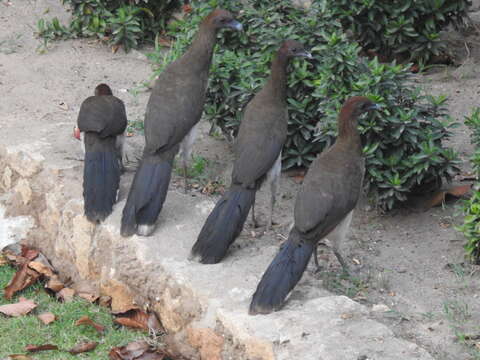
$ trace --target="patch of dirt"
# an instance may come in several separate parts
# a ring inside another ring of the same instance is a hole
[[[438,360],[465,360],[475,358],[470,353],[471,349],[460,342],[456,334],[480,335],[480,270],[470,266],[463,266],[463,237],[453,227],[462,220],[454,215],[454,206],[450,205],[421,213],[402,211],[383,216],[369,210],[365,200],[355,212],[350,234],[342,250],[356,276],[342,279],[339,266],[330,250],[324,250],[320,257],[329,264],[325,273],[316,273],[312,263],[292,296],[300,296],[304,287],[323,289],[346,294],[369,306],[377,305],[372,312],[372,316],[388,325],[397,334],[424,347]],[[20,1],[0,1],[0,86],[2,97],[0,104],[2,133],[9,135],[1,140],[13,144],[23,131],[38,131],[39,139],[53,137],[58,145],[51,155],[60,162],[70,161],[80,168],[83,164],[75,160],[81,158],[80,147],[71,135],[81,101],[92,94],[94,87],[101,81],[111,85],[115,95],[125,101],[129,120],[143,120],[149,91],[128,92],[150,77],[151,69],[144,55],[149,49],[126,54],[120,49],[115,55],[104,45],[90,39],[83,39],[52,43],[48,51],[41,55],[35,51],[42,44],[33,34],[38,18],[58,16],[62,22],[68,19],[68,14],[58,1],[54,0]],[[451,115],[460,122],[477,106],[480,90],[480,35],[476,32],[462,34],[452,31],[448,35],[461,67],[434,68],[430,74],[416,76],[414,81],[429,93],[448,95]],[[270,233],[262,235],[263,228],[256,229],[248,222],[240,238],[232,248],[230,256],[235,256],[235,249],[266,244],[279,244],[286,238],[292,219],[294,201],[299,185],[294,177],[283,174],[280,187],[281,193],[273,218],[278,223]],[[229,184],[233,156],[229,144],[222,140],[208,135],[210,125],[202,120],[198,137],[194,147],[194,154],[208,159],[207,173],[209,178],[224,184]],[[472,152],[467,128],[461,124],[450,143],[459,153],[468,169],[468,158]],[[265,221],[269,206],[269,189],[262,189],[259,194],[256,208],[260,222]],[[128,152],[132,161],[139,156],[144,136],[137,134],[127,139]],[[122,180],[120,197],[125,198],[134,172],[129,172]],[[42,132],[42,122],[58,123],[58,134],[47,134]],[[471,17],[480,29],[480,4],[476,0]],[[172,187],[182,191],[183,179],[178,174],[173,177]],[[198,190],[191,190],[191,196],[205,196]]]

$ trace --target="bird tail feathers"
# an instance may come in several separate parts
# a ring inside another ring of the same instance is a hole
[[[112,212],[113,206],[117,199],[117,194],[119,186],[120,176],[120,169],[118,160],[114,149],[112,147],[111,151],[88,151],[85,153],[84,174],[83,185],[84,207],[85,214],[88,219],[93,222],[102,221]]]
[[[139,227],[152,229],[156,221],[161,210],[166,197],[171,176],[172,168],[172,162],[167,160],[157,159],[157,161],[142,161],[136,173],[122,214],[121,227],[121,235],[125,237],[133,235]],[[150,233],[142,233],[142,235],[150,235]]]
[[[191,258],[205,264],[211,264],[220,262],[226,254],[229,247],[242,230],[250,209],[255,201],[255,189],[248,189],[237,186],[232,186],[226,194],[219,200],[207,219],[191,251]]]
[[[300,233],[295,228],[290,232],[289,239],[283,245],[281,249],[267,269],[258,285],[251,302],[249,312],[251,315],[260,314],[265,314],[279,310],[282,306],[287,295],[295,286],[301,278],[306,268],[314,250],[314,246],[312,242],[303,240]]]

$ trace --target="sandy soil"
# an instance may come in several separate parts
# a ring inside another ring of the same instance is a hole
[[[306,275],[292,296],[302,296],[302,288],[323,287],[338,293],[343,293],[373,307],[372,316],[389,325],[398,335],[423,346],[436,358],[442,360],[480,359],[480,348],[476,357],[470,353],[474,349],[459,342],[457,334],[480,335],[479,270],[467,265],[463,267],[463,237],[452,227],[461,220],[454,215],[454,207],[449,205],[422,213],[399,211],[383,217],[362,204],[356,212],[348,240],[344,245],[343,252],[357,275],[353,278],[342,279],[338,264],[327,249],[320,257],[328,263],[326,272],[316,273],[312,264],[308,269]],[[107,82],[113,87],[115,94],[125,101],[130,120],[142,120],[148,96],[148,91],[132,92],[151,75],[150,66],[144,55],[148,50],[112,54],[108,48],[96,41],[84,39],[53,43],[45,54],[40,54],[36,51],[42,42],[33,36],[38,18],[45,16],[59,16],[62,21],[69,17],[58,0],[19,1],[0,1],[0,111],[5,117],[0,123],[3,128],[17,128],[20,137],[22,131],[29,131],[31,119],[58,123],[59,134],[44,134],[39,129],[39,137],[56,136],[62,152],[51,155],[62,159],[80,158],[78,144],[70,136],[81,101],[91,94],[97,82]],[[460,66],[437,69],[431,74],[417,76],[414,81],[429,93],[449,95],[450,114],[460,122],[478,103],[477,98],[480,91],[480,73],[477,69],[480,61],[480,36],[476,33],[462,34],[452,31],[448,35]],[[235,257],[235,248],[247,246],[261,246],[264,242],[280,244],[288,233],[292,218],[293,201],[299,184],[284,173],[281,185],[282,195],[275,212],[275,218],[278,223],[273,232],[262,235],[262,228],[255,230],[250,222],[230,253]],[[209,124],[202,122],[199,137],[195,145],[195,154],[209,160],[205,178],[228,183],[232,157],[229,145],[225,141],[208,136]],[[450,144],[459,151],[462,159],[467,160],[472,151],[466,126],[460,126]],[[264,188],[259,195],[258,206],[260,221],[266,217],[269,192]],[[141,149],[143,138],[140,133],[128,139],[130,158]],[[125,197],[132,173],[122,179],[121,198]],[[480,26],[479,6],[476,2],[471,17]],[[181,179],[177,175],[172,183],[172,187],[181,185]],[[207,196],[194,189],[190,196]]]

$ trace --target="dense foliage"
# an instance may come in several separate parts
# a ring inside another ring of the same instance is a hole
[[[338,15],[345,29],[349,29],[353,32],[354,36],[364,49],[371,49],[388,58],[398,58],[422,63],[426,63],[445,54],[447,49],[440,37],[440,31],[445,30],[448,25],[452,24],[456,26],[465,24],[468,9],[471,4],[471,0],[405,0],[401,1],[381,0],[327,0],[328,7]]]
[[[480,265],[480,183],[477,179],[480,179],[480,108],[476,108],[470,117],[466,117],[465,124],[472,130],[471,140],[475,147],[475,152],[471,159],[474,170],[476,174],[477,180],[473,187],[473,193],[470,199],[464,201],[462,209],[464,217],[463,224],[462,224],[456,228],[464,234],[467,240],[465,247],[467,257],[475,263]]]
[[[51,21],[40,20],[38,24],[39,36],[49,40],[57,38],[96,36],[112,45],[122,45],[126,51],[137,47],[139,43],[148,40],[152,40],[166,27],[166,22],[170,17],[172,12],[180,6],[179,0],[98,0],[62,0],[71,6],[72,14],[72,20],[68,27],[61,25],[56,17]]]
[[[212,67],[205,111],[206,117],[230,139],[236,134],[245,104],[261,87],[268,75],[271,58],[282,39],[291,38],[302,41],[314,56],[314,61],[294,60],[290,70],[288,96],[289,116],[288,139],[283,152],[283,167],[308,166],[317,154],[334,141],[336,134],[336,116],[341,105],[346,98],[353,95],[368,95],[383,108],[360,122],[367,162],[367,172],[365,182],[377,204],[383,208],[390,209],[397,203],[406,200],[406,194],[441,182],[442,178],[450,179],[451,174],[456,172],[456,153],[442,146],[442,141],[449,137],[452,124],[444,108],[445,98],[435,98],[423,95],[408,82],[408,70],[397,64],[380,64],[377,59],[369,60],[359,57],[360,47],[347,39],[336,14],[331,12],[325,2],[317,1],[308,12],[293,7],[288,0],[270,2],[251,0],[240,9],[235,1],[194,1],[191,15],[169,25],[169,34],[177,38],[173,48],[163,57],[156,53],[150,58],[159,60],[158,73],[168,63],[181,54],[190,43],[201,19],[217,5],[233,11],[244,25],[244,33],[227,32],[220,36]]]

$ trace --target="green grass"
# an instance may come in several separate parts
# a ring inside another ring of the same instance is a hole
[[[14,275],[15,271],[11,266],[0,266],[0,305],[17,302],[20,296],[33,300],[38,306],[28,315],[12,318],[0,314],[0,360],[11,354],[26,354],[25,348],[26,344],[50,344],[57,345],[60,350],[39,352],[31,355],[35,359],[77,359],[81,358],[96,359],[108,359],[108,353],[112,347],[125,345],[134,340],[141,338],[146,334],[114,325],[112,316],[107,308],[98,306],[76,297],[74,301],[67,303],[60,303],[44,291],[42,283],[38,283],[16,294],[10,302],[3,298],[3,289]],[[99,344],[95,350],[81,355],[70,355],[67,351],[80,342],[87,342],[96,340]],[[75,326],[75,322],[81,317],[85,315],[105,327],[104,335],[98,333],[94,328],[87,325]],[[50,312],[56,315],[57,320],[48,325],[44,325],[36,316],[45,312]]]

